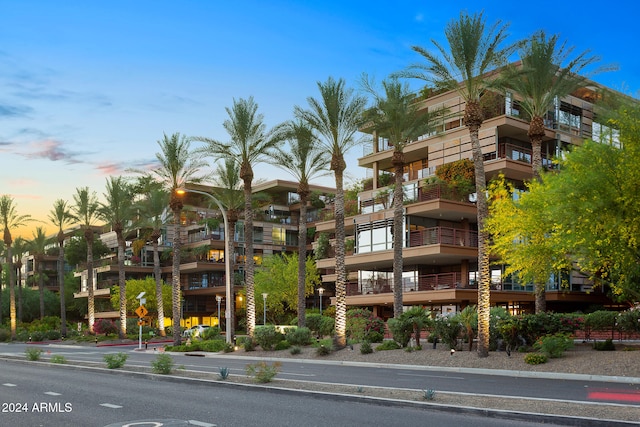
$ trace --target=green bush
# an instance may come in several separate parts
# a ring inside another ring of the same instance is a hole
[[[94,332],[97,334],[104,334],[105,336],[115,334],[118,332],[118,328],[115,323],[111,320],[107,319],[97,319],[94,323]]]
[[[281,340],[280,342],[275,345],[274,350],[278,351],[283,350],[289,349],[291,346],[291,344],[286,340]]]
[[[357,342],[360,342],[366,340],[371,342],[373,338],[377,339],[377,337],[383,334],[385,325],[383,320],[376,316],[368,309],[349,309],[346,314],[346,331],[347,337]]]
[[[402,348],[400,344],[399,344],[394,340],[384,340],[382,344],[378,345],[375,350],[378,351],[390,350],[394,350]]]
[[[319,335],[320,337],[329,336],[334,334],[335,326],[335,319],[332,317],[326,316],[322,316],[320,324]]]
[[[387,322],[388,328],[392,335],[394,341],[398,343],[400,347],[406,347],[410,341],[413,331],[413,325],[409,319],[397,318],[390,318]]]
[[[317,348],[315,353],[319,356],[325,356],[330,355],[333,349],[333,346],[331,345],[320,344]]]
[[[54,355],[50,358],[50,362],[53,363],[61,364],[65,364],[67,361],[65,357],[61,355]]]
[[[435,319],[434,326],[434,333],[440,338],[442,342],[448,345],[450,349],[457,349],[458,343],[458,339],[462,332],[462,325],[458,319],[454,317],[440,316]]]
[[[616,349],[614,344],[612,340],[611,339],[607,339],[607,340],[599,342],[594,342],[593,348],[598,351],[615,351]]]
[[[10,340],[11,336],[10,330],[6,329],[0,328],[0,342],[6,342]]]
[[[363,341],[365,342],[362,342],[360,349],[361,354],[369,354],[373,353],[373,349],[371,345],[372,344],[367,341]]]
[[[45,338],[48,340],[58,340],[61,338],[61,334],[60,331],[56,330],[50,330],[45,333]]]
[[[205,329],[202,335],[202,339],[205,340],[214,340],[218,339],[222,336],[221,335],[219,327],[211,327]]]
[[[618,315],[617,322],[618,328],[621,332],[632,333],[640,333],[640,306],[638,306],[620,313]]]
[[[162,374],[169,374],[173,371],[174,367],[174,362],[172,357],[168,354],[162,354],[158,355],[155,359],[151,361],[151,365],[153,373]]]
[[[262,361],[255,364],[251,364],[247,365],[246,370],[247,375],[253,377],[257,382],[262,383],[267,383],[272,381],[272,380],[277,374],[281,365],[281,362],[275,362],[270,367],[266,362]]]
[[[279,332],[277,330],[274,325],[265,325],[263,326],[259,326],[255,328],[254,338],[257,344],[264,350],[269,351],[273,350],[275,345],[276,345],[283,339],[283,335]]]
[[[43,350],[39,348],[31,347],[30,347],[25,350],[25,352],[27,360],[32,361],[36,361],[40,360]]]
[[[109,369],[117,369],[123,367],[125,363],[128,358],[128,355],[122,352],[114,354],[104,354],[103,359]]]
[[[246,337],[241,341],[243,347],[246,352],[255,351],[255,347],[256,343],[251,337]]]
[[[302,346],[311,344],[312,339],[311,330],[305,326],[300,328],[290,328],[285,331],[285,337],[286,341],[293,345],[300,345]]]
[[[292,346],[290,350],[290,354],[294,355],[301,354],[302,350],[301,347],[297,346]]]
[[[46,337],[46,332],[38,331],[34,331],[30,333],[30,341],[36,342],[40,342],[45,341]]]
[[[547,357],[545,354],[537,353],[529,353],[525,356],[524,360],[526,364],[534,365],[543,364],[547,362]]]
[[[573,339],[567,334],[559,333],[554,335],[548,335],[541,338],[535,343],[534,348],[542,352],[550,358],[557,358],[562,357],[565,351],[573,347]]]
[[[227,343],[225,340],[223,350],[221,350],[225,353],[230,353],[234,351],[234,347],[231,343]]]

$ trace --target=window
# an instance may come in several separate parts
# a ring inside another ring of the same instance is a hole
[[[393,220],[391,220],[377,221],[371,223],[358,225],[356,231],[357,253],[364,253],[392,249],[392,232]]]
[[[621,148],[620,139],[620,134],[619,130],[613,128],[599,123],[594,121],[592,125],[592,140],[600,143],[609,144],[617,148]]]
[[[286,233],[285,228],[281,227],[274,226],[272,230],[272,243],[275,245],[284,245],[286,241]]]

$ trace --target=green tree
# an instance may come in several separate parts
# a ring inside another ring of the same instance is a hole
[[[74,220],[70,208],[65,200],[57,199],[54,203],[53,209],[49,213],[48,219],[58,230],[57,237],[58,249],[59,247],[57,266],[57,274],[59,286],[60,304],[61,330],[61,336],[66,338],[67,332],[66,318],[65,283],[65,272],[64,265],[65,255],[64,244],[65,238],[64,229],[70,225]]]
[[[285,313],[285,309],[296,310],[298,298],[298,291],[297,278],[299,270],[298,265],[298,253],[267,256],[256,272],[255,281],[257,294],[267,293],[267,311],[270,317],[275,318]],[[316,285],[320,284],[320,276],[313,259],[307,257],[305,265],[305,278],[304,297],[312,295]],[[263,308],[263,301],[259,301],[258,308]]]
[[[44,258],[47,245],[51,242],[47,237],[43,226],[38,226],[35,232],[32,232],[32,238],[28,246],[31,253],[34,257],[35,264],[34,271],[36,273],[39,292],[39,296],[40,320],[45,317],[44,285],[45,276],[44,273]]]
[[[233,157],[240,167],[239,174],[243,181],[244,201],[245,269],[245,284],[247,315],[247,333],[253,337],[256,320],[256,313],[254,289],[254,259],[253,230],[252,184],[254,177],[253,167],[257,164],[268,159],[273,151],[281,142],[275,133],[266,130],[263,115],[258,113],[258,105],[251,96],[249,99],[234,100],[231,108],[225,108],[229,117],[222,123],[230,138],[230,142],[226,143],[205,137],[194,138],[207,144],[201,151],[217,158]]]
[[[297,279],[298,289],[298,296],[297,307],[299,327],[305,327],[305,295],[307,248],[307,206],[311,193],[309,186],[309,180],[327,173],[326,165],[329,161],[325,152],[320,145],[314,131],[306,123],[299,121],[290,121],[282,126],[279,130],[282,134],[283,139],[288,141],[288,151],[280,146],[273,157],[273,163],[277,166],[290,173],[298,182],[297,194],[300,198],[300,210],[298,232],[298,275]]]
[[[471,15],[461,11],[459,19],[450,21],[445,28],[445,36],[449,45],[448,49],[434,40],[431,40],[440,55],[433,53],[419,46],[414,46],[413,50],[420,54],[427,62],[410,66],[404,75],[425,80],[432,83],[437,89],[452,90],[457,92],[465,102],[463,120],[468,129],[472,147],[472,155],[474,164],[477,201],[478,233],[478,265],[479,275],[478,292],[479,340],[478,353],[481,358],[489,355],[490,279],[488,241],[488,234],[484,228],[484,223],[488,213],[486,197],[486,184],[482,150],[479,138],[479,130],[484,120],[481,98],[491,84],[486,74],[504,63],[516,46],[501,47],[507,36],[507,25],[503,25],[498,21],[488,29],[482,13]]]
[[[181,341],[180,328],[180,307],[181,299],[180,276],[181,225],[180,216],[183,206],[182,198],[177,194],[177,190],[182,187],[188,182],[200,182],[204,179],[200,174],[201,169],[206,166],[206,162],[190,150],[191,139],[174,132],[171,136],[164,135],[163,139],[157,142],[162,152],[155,154],[160,166],[152,170],[151,174],[161,182],[170,195],[169,206],[173,214],[173,233],[172,250],[173,254],[172,271],[172,315],[174,345],[180,345]]]
[[[16,273],[17,285],[17,322],[23,322],[23,302],[22,269],[23,265],[22,260],[25,254],[29,249],[29,242],[21,237],[17,237],[13,243],[14,267]]]
[[[346,83],[343,79],[336,80],[330,76],[325,83],[317,82],[321,98],[307,97],[308,109],[304,109],[296,105],[294,111],[295,116],[305,122],[321,136],[322,147],[331,156],[330,169],[334,174],[336,186],[336,193],[334,207],[335,233],[336,287],[336,303],[335,344],[338,348],[344,348],[346,344],[346,281],[345,248],[345,229],[344,225],[345,211],[344,174],[346,167],[344,156],[352,148],[361,142],[356,136],[362,121],[362,113],[366,104],[366,98],[352,94],[353,90],[345,87]]]
[[[110,225],[112,231],[116,233],[117,247],[118,275],[118,284],[121,296],[119,312],[120,316],[119,337],[123,340],[126,336],[126,327],[127,317],[126,302],[124,296],[126,293],[126,285],[124,264],[125,258],[125,249],[126,243],[125,238],[126,228],[133,218],[134,214],[133,195],[132,187],[125,181],[123,177],[111,177],[107,178],[106,191],[103,195],[106,201],[100,204],[99,211],[100,218]]]
[[[94,191],[90,191],[88,187],[76,188],[76,193],[74,196],[74,204],[72,208],[73,213],[82,228],[87,250],[86,255],[87,279],[88,305],[88,327],[90,332],[93,332],[93,325],[95,321],[95,305],[94,294],[93,271],[93,265],[94,257],[93,253],[94,231],[94,225],[98,218],[98,213],[99,205],[96,193]]]
[[[77,266],[86,259],[87,248],[87,244],[84,238],[84,232],[81,232],[69,238],[66,244],[65,257],[67,263],[73,266]],[[99,239],[94,239],[92,246],[93,259],[96,260],[110,253],[110,249]]]
[[[3,235],[3,239],[6,249],[6,257],[9,267],[9,284],[10,298],[9,302],[10,306],[10,320],[11,340],[15,339],[16,335],[16,311],[15,288],[15,272],[13,264],[12,244],[13,240],[11,233],[12,229],[18,228],[26,224],[31,220],[31,216],[26,214],[18,214],[16,206],[13,197],[5,194],[0,197],[0,217],[4,230]]]
[[[417,106],[415,94],[410,91],[408,84],[400,83],[396,78],[382,81],[383,92],[379,92],[375,87],[373,81],[363,74],[363,87],[373,98],[373,106],[364,112],[364,119],[371,124],[379,136],[386,138],[394,148],[391,162],[394,170],[393,203],[394,218],[393,223],[393,249],[394,253],[393,272],[394,315],[397,319],[403,312],[403,283],[402,285],[404,235],[403,231],[404,213],[404,199],[403,176],[405,164],[404,150],[406,145],[418,137],[434,130],[433,118],[440,116],[442,112],[420,111]]]
[[[142,292],[146,293],[146,300],[145,307],[151,313],[157,313],[161,310],[170,314],[172,313],[172,298],[171,285],[164,282],[160,283],[163,289],[162,295],[161,304],[158,303],[157,295],[155,291],[156,286],[156,282],[153,277],[149,276],[143,279],[130,279],[126,281],[127,283],[125,289],[126,293],[124,297],[125,303],[126,311],[131,312],[135,311],[139,306],[140,301],[135,297]],[[120,287],[113,289],[110,298],[113,308],[120,307],[121,301]]]
[[[147,228],[151,230],[148,236],[153,248],[154,279],[156,284],[155,291],[156,300],[163,300],[161,270],[159,248],[159,240],[162,234],[160,229],[168,223],[168,217],[167,213],[169,204],[169,194],[163,188],[153,188],[149,191],[144,193],[144,197],[137,202],[136,206],[138,210],[138,217],[136,225],[143,229]],[[158,326],[160,335],[164,337],[166,334],[164,323],[165,314],[163,305],[158,305]]]

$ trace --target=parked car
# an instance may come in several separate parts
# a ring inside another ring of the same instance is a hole
[[[195,325],[183,331],[182,336],[186,338],[190,338],[189,337],[193,338],[202,336],[206,330],[210,328],[210,326],[206,325]]]

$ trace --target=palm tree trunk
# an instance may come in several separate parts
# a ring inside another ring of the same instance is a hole
[[[306,222],[308,192],[302,190],[299,191],[301,207],[300,208],[300,212],[298,236],[298,270],[297,285],[298,299],[297,303],[298,319],[298,327],[305,327],[306,323],[305,297],[306,283],[306,256],[307,252],[306,247],[307,221]]]
[[[542,167],[542,140],[545,134],[543,117],[535,116],[531,119],[528,134],[532,147],[532,171],[535,179],[539,180]]]
[[[253,224],[252,193],[252,179],[244,178],[244,189],[245,205],[244,209],[245,221],[245,288],[247,304],[246,312],[247,320],[247,334],[253,338],[256,321],[255,295],[254,282],[253,237]]]
[[[156,289],[157,314],[158,316],[158,327],[160,336],[165,337],[166,333],[164,325],[164,308],[163,304],[162,281],[161,277],[159,249],[158,236],[155,234],[152,236],[153,248],[154,274]],[[153,233],[156,233],[155,229]]]
[[[21,260],[18,260],[14,267],[16,271],[17,279],[17,321],[22,323],[23,315],[23,299],[21,270],[22,266]]]
[[[37,258],[38,266],[38,279],[39,297],[40,319],[42,320],[45,316],[44,292],[44,280],[43,259],[44,255],[40,254]]]
[[[180,277],[180,260],[181,238],[180,234],[181,230],[180,217],[180,209],[173,209],[174,221],[173,254],[172,277],[172,287],[173,335],[174,345],[181,345],[180,320],[181,316],[180,309],[181,300]]]
[[[231,268],[230,277],[231,288],[228,302],[225,305],[225,318],[226,322],[229,322],[230,328],[230,342],[232,342],[235,335],[235,304],[234,281],[233,273],[234,271],[235,257],[234,232],[237,219],[237,212],[227,211],[228,221],[228,230],[225,230],[227,248],[225,250],[225,257],[229,257],[230,264]],[[225,332],[227,328],[225,323]],[[227,274],[225,270],[225,276]]]
[[[94,240],[93,231],[89,226],[85,230],[85,239],[87,243],[87,280],[88,302],[88,326],[90,334],[94,332],[95,314],[94,288],[93,281],[93,238]]]
[[[64,238],[58,240],[59,247],[58,262],[58,275],[60,302],[61,333],[62,338],[66,337],[67,332],[66,317],[66,303],[65,298],[64,275]]]
[[[118,259],[118,281],[120,290],[119,303],[120,306],[119,311],[120,320],[119,337],[121,340],[126,338],[127,309],[126,302],[126,285],[124,265],[125,251],[125,241],[121,231],[117,231],[118,251],[117,257]]]
[[[11,243],[6,244],[7,241],[6,236],[6,230],[5,232],[5,242],[7,249],[7,255],[9,267],[9,280],[10,302],[10,321],[11,339],[14,340],[16,339],[16,312],[15,289],[15,278],[16,278],[13,260],[12,248]],[[8,239],[11,239],[10,235]]]
[[[393,271],[393,277],[394,287],[393,291],[394,297],[394,318],[399,318],[403,311],[403,284],[402,280],[403,268],[403,221],[404,217],[403,212],[403,196],[404,194],[402,182],[404,161],[402,152],[395,151],[393,156],[394,170],[394,194],[393,198],[394,208],[393,231],[393,252],[394,256]]]
[[[334,209],[335,225],[335,235],[336,239],[335,248],[336,276],[335,290],[336,306],[335,330],[334,345],[339,349],[346,347],[346,276],[345,253],[345,229],[344,224],[345,214],[343,180],[343,176],[344,166],[339,166],[334,168],[334,162],[332,159],[332,169],[334,170],[336,186],[336,193]],[[341,164],[344,165],[344,159]]]

